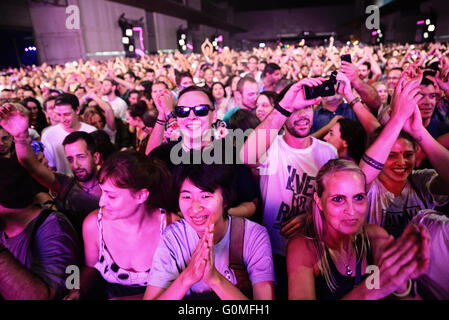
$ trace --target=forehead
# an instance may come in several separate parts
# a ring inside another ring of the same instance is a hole
[[[391,152],[399,152],[410,151],[414,151],[413,145],[411,141],[408,140],[403,138],[398,138],[392,148]]]
[[[202,92],[198,91],[191,91],[186,93],[185,93],[180,97],[178,101],[178,105],[189,106],[191,106],[199,104],[211,104],[211,102],[206,94]]]
[[[365,192],[365,182],[363,176],[359,173],[352,171],[347,170],[345,171],[340,171],[325,175],[323,180],[325,187],[325,192],[328,192],[330,194],[343,194],[358,193]]]
[[[268,97],[264,95],[259,95],[257,99],[257,102],[261,104],[270,104],[270,102]]]
[[[71,106],[72,105],[65,104],[63,105],[57,105],[54,107],[55,111],[55,112],[60,113],[70,113],[74,112],[74,111]]]
[[[66,144],[65,147],[66,156],[73,156],[79,154],[89,154],[86,143],[84,140],[80,139],[70,144]]]
[[[255,83],[247,81],[247,82],[244,83],[243,88],[243,92],[251,93],[259,91],[258,90],[258,85]]]
[[[435,87],[431,84],[427,85],[420,85],[419,88],[421,93],[435,93],[436,91]]]

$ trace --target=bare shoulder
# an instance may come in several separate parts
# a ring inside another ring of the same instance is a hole
[[[98,231],[97,222],[99,210],[98,208],[97,210],[95,210],[89,214],[87,216],[84,220],[82,230],[83,228],[83,236],[84,240],[89,239],[96,239],[98,235]]]
[[[311,238],[299,235],[289,240],[287,247],[287,264],[291,263],[305,265],[311,267],[315,265],[316,261],[314,251],[314,246],[313,241]]]

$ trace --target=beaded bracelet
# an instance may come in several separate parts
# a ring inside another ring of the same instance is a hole
[[[385,165],[381,163],[372,158],[365,154],[362,156],[362,160],[370,166],[377,170],[382,170],[384,166]]]

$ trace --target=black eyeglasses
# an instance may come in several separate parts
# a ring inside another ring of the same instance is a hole
[[[194,112],[195,116],[202,117],[208,115],[209,111],[209,110],[213,110],[210,105],[206,104],[200,104],[192,107],[186,106],[175,106],[174,111],[175,116],[177,117],[184,118],[189,116],[191,109]]]

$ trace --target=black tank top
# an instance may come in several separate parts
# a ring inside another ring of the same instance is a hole
[[[355,277],[349,277],[340,273],[334,263],[326,247],[326,251],[328,259],[328,263],[330,268],[330,272],[335,281],[336,287],[335,293],[328,286],[324,277],[321,273],[315,279],[315,286],[316,296],[317,300],[339,300],[347,294],[358,284],[366,278],[365,270],[362,274],[362,265],[363,259],[360,259],[356,266],[356,272]],[[370,265],[374,264],[374,261],[370,247],[367,238],[366,243],[367,252],[366,254],[367,264]]]

